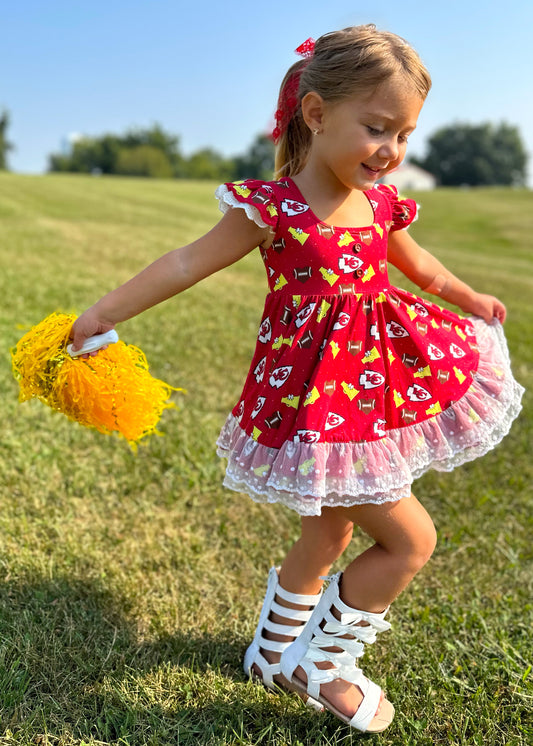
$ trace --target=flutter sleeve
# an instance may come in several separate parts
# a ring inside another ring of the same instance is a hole
[[[251,179],[246,181],[231,183],[224,183],[217,188],[215,195],[219,202],[219,208],[224,213],[233,208],[239,208],[244,209],[248,218],[262,228],[270,228],[274,233],[278,224],[279,214],[276,199],[271,186],[265,182]]]
[[[391,207],[392,219],[391,231],[401,230],[406,228],[418,218],[418,204],[412,199],[399,199],[396,187],[392,185],[379,184],[377,188],[381,194],[385,197]]]

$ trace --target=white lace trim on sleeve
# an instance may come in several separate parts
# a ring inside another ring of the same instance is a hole
[[[272,230],[271,226],[264,222],[258,209],[254,206],[248,203],[241,202],[228,188],[224,183],[216,189],[215,196],[219,201],[219,208],[224,214],[231,208],[240,208],[244,210],[248,218],[262,228],[268,228]]]

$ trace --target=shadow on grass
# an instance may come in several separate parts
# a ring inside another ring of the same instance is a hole
[[[135,744],[260,744],[341,743],[328,738],[339,726],[309,711],[294,697],[272,694],[246,681],[241,666],[245,643],[204,634],[174,634],[143,642],[128,617],[127,603],[95,582],[58,578],[22,584],[8,581],[0,585],[0,734],[13,736],[17,743],[62,744],[88,742]]]

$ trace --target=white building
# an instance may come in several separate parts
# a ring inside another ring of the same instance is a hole
[[[435,188],[437,184],[436,178],[428,172],[411,163],[401,164],[397,169],[387,174],[380,182],[386,184],[392,184],[396,186],[399,191],[422,191],[431,190]]]

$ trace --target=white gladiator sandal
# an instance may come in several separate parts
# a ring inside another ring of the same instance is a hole
[[[247,649],[244,660],[244,671],[251,678],[256,677],[260,679],[267,688],[274,689],[278,686],[294,691],[294,687],[282,676],[279,661],[271,663],[265,657],[262,651],[268,651],[281,654],[292,644],[293,639],[286,642],[271,640],[264,636],[265,631],[291,638],[297,638],[304,629],[322,595],[322,591],[315,595],[306,595],[296,594],[285,590],[279,583],[278,568],[272,567],[269,573],[267,588],[258,624],[253,641]],[[321,711],[324,707],[314,700],[305,693],[298,691],[299,696],[310,706]],[[293,624],[281,624],[273,622],[269,617],[271,612],[291,620]],[[285,601],[302,606],[311,607],[308,609],[294,609],[283,606],[276,601],[276,596]]]
[[[365,644],[373,643],[378,632],[390,629],[390,624],[384,620],[387,611],[377,614],[351,608],[339,598],[339,584],[341,573],[332,576],[309,621],[298,638],[283,651],[280,663],[281,672],[293,688],[315,700],[341,720],[359,731],[373,733],[380,732],[390,725],[394,716],[394,709],[391,703],[383,697],[381,688],[364,676],[356,661],[363,655]],[[363,694],[363,698],[354,716],[350,718],[333,706],[320,692],[321,685],[331,682],[339,678],[357,686]],[[294,673],[299,666],[306,672],[307,683],[298,678]],[[332,664],[331,668],[317,668],[319,661]],[[334,606],[340,614],[340,621],[331,613]],[[341,650],[333,653],[332,648]]]

